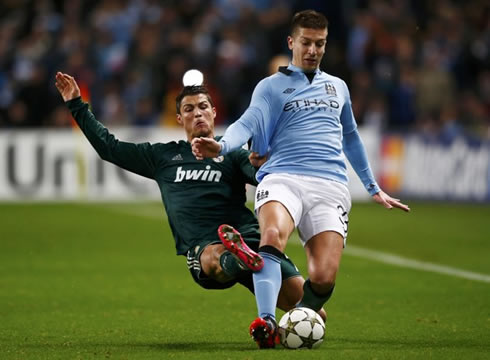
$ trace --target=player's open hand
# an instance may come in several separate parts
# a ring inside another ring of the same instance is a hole
[[[374,195],[373,194],[373,198],[376,203],[383,205],[386,209],[398,208],[409,213],[410,209],[407,205],[400,202],[400,199],[393,198],[384,192],[382,191],[381,191]]]
[[[58,72],[56,74],[56,81],[55,85],[62,97],[65,102],[71,100],[80,96],[80,90],[74,78],[70,75]]]
[[[257,168],[258,168],[264,164],[267,160],[267,155],[260,156],[259,153],[255,152],[251,152],[249,156],[249,160],[252,165],[253,166]]]
[[[217,141],[212,138],[204,137],[200,137],[192,139],[192,151],[197,160],[202,160],[205,158],[214,158],[218,156],[221,149],[221,145]]]

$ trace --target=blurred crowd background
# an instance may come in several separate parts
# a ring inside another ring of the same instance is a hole
[[[181,78],[186,69],[195,68],[202,70],[218,111],[217,124],[226,125],[236,120],[247,107],[256,83],[290,59],[286,41],[291,16],[297,11],[312,8],[325,14],[330,22],[327,48],[321,68],[328,73],[343,78],[349,86],[356,118],[359,124],[395,132],[417,132],[445,140],[451,140],[462,134],[490,140],[490,2],[483,0],[327,0],[319,1],[269,0],[31,0],[1,0],[0,5],[0,128],[55,127],[71,127],[70,116],[54,86],[54,74],[59,70],[73,75],[81,87],[84,99],[89,101],[98,119],[107,125],[136,126],[175,126],[175,97],[182,87]]]

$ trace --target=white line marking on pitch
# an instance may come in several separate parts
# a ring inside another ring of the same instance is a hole
[[[464,270],[452,267],[411,259],[388,253],[364,248],[351,245],[347,245],[344,251],[346,255],[354,256],[392,265],[419,270],[452,276],[481,282],[490,283],[490,275],[483,274]],[[130,209],[113,206],[105,206],[104,209],[114,212],[123,213],[129,215],[136,215],[144,217],[157,218],[162,218],[167,214],[158,207],[158,212],[154,206],[144,210],[140,208],[136,209],[130,208]],[[296,236],[293,235],[289,242],[300,243]]]
[[[490,276],[488,275],[464,270],[452,267],[440,265],[428,262],[424,262],[412,259],[406,258],[396,255],[378,251],[372,250],[350,245],[345,248],[345,254],[347,255],[359,257],[397,266],[402,267],[448,275],[461,278],[488,283],[490,283]]]

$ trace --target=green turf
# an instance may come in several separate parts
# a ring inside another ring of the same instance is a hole
[[[350,217],[351,226],[349,236],[349,243],[375,249],[380,249],[425,261],[446,264],[484,273],[490,274],[489,252],[490,248],[490,206],[484,205],[447,204],[443,203],[432,204],[424,203],[415,203],[410,213],[392,210],[388,211],[381,207],[366,203],[354,205]]]
[[[283,349],[259,351],[247,335],[247,327],[255,315],[255,299],[241,287],[223,291],[206,291],[194,284],[186,268],[184,256],[177,258],[161,204],[146,204],[1,204],[0,212],[0,359],[335,359],[487,359],[490,352],[490,284],[388,265],[346,254],[343,258],[335,294],[328,305],[329,318],[325,343],[317,350],[290,351]],[[482,206],[415,203],[411,214],[384,211],[379,205],[355,204],[350,217],[349,244],[489,275],[490,226],[490,207]],[[288,244],[288,252],[304,273],[304,251],[296,242]]]

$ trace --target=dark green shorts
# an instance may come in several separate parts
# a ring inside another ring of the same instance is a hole
[[[189,249],[187,253],[187,266],[195,282],[205,289],[225,289],[239,283],[246,287],[253,293],[254,289],[253,285],[252,272],[244,272],[243,276],[237,278],[225,283],[222,283],[208,277],[203,273],[201,268],[200,257],[205,248],[209,245],[214,244],[221,244],[220,240],[213,242],[204,242]],[[284,254],[284,258],[281,263],[282,280],[297,276],[300,276],[299,271],[292,261]],[[258,241],[245,241],[252,250],[257,251],[259,245]]]

